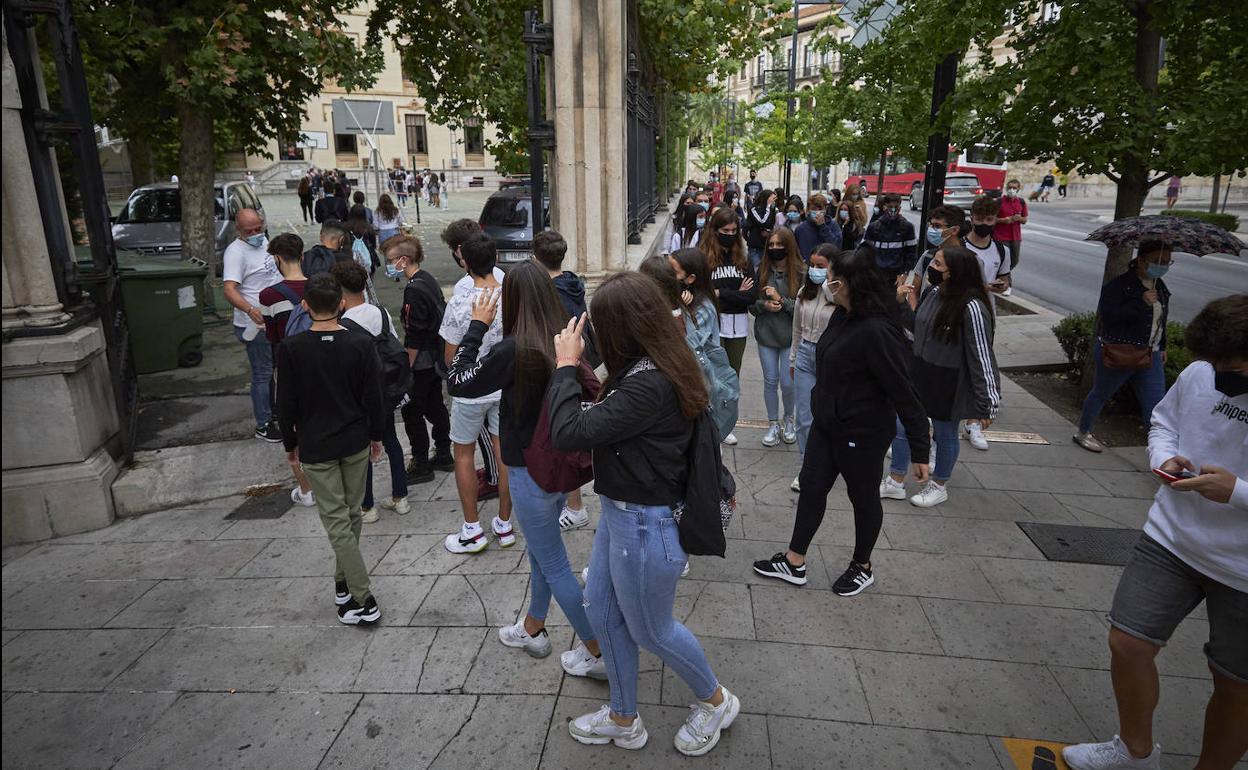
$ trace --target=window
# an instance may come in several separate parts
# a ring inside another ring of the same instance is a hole
[[[1056,21],[1060,16],[1060,4],[1057,2],[1044,2],[1042,6],[1041,15],[1041,19],[1046,22],[1051,21]]]
[[[347,154],[354,155],[358,153],[357,135],[353,134],[342,134],[336,133],[334,136],[335,154]]]
[[[804,46],[803,53],[803,74],[806,76],[813,74],[812,67],[813,60],[811,47],[808,44]]]
[[[426,125],[426,119],[424,115],[407,114],[405,118],[405,125],[407,149],[408,153],[424,155],[428,153]]]
[[[464,122],[464,139],[465,155],[484,155],[483,131],[477,118],[470,118]]]

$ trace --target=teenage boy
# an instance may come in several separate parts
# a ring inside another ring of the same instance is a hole
[[[488,539],[479,522],[477,503],[478,480],[474,472],[475,443],[483,427],[488,428],[495,458],[502,455],[499,440],[499,414],[501,390],[483,397],[473,398],[456,397],[452,399],[450,436],[455,460],[455,476],[464,518],[462,528],[446,537],[444,547],[452,553],[479,553],[487,547]],[[496,263],[496,249],[493,239],[479,233],[460,244],[459,253],[473,281],[473,288],[469,293],[454,294],[448,304],[439,332],[445,343],[445,363],[449,366],[471,321],[473,303],[481,294],[501,292],[501,284],[493,274]],[[516,542],[510,519],[511,509],[505,467],[499,467],[499,515],[492,519],[492,529],[501,547],[509,547]],[[483,358],[502,337],[501,307],[482,343],[480,354]]]
[[[917,243],[914,226],[900,214],[901,200],[897,193],[885,193],[880,200],[880,216],[869,223],[863,241],[874,250],[877,266],[886,277],[890,286],[897,286],[898,278],[912,271],[915,261],[914,251]]]
[[[453,288],[453,295],[470,294],[474,288],[473,278],[468,273],[459,249],[464,242],[481,234],[480,226],[475,220],[465,219],[454,220],[441,232],[441,239],[450,249],[452,255],[458,266],[466,272],[456,283]],[[483,427],[477,441],[484,467],[476,471],[478,479],[478,500],[488,500],[498,496],[499,472],[499,465],[487,427]],[[493,272],[494,279],[501,284],[505,277],[505,273],[495,265]]]
[[[926,280],[928,280],[927,271],[936,252],[945,246],[959,245],[965,220],[965,214],[961,207],[945,204],[935,207],[929,214],[928,224],[925,234],[926,249],[919,259],[905,284],[921,295]]]
[[[1155,659],[1181,621],[1201,604],[1209,632],[1203,651],[1214,684],[1205,711],[1200,755],[1194,767],[1200,770],[1231,769],[1248,751],[1248,561],[1248,375],[1248,294],[1215,299],[1186,327],[1185,344],[1197,361],[1186,367],[1152,413],[1148,444],[1149,466],[1164,474],[1141,535],[1117,585],[1108,617],[1111,679],[1118,717],[1118,733],[1108,742],[1067,746],[1062,755],[1072,770],[1155,770],[1161,766],[1161,747],[1153,743],[1153,716],[1161,694]],[[1187,707],[1173,716],[1188,737],[1202,733],[1197,715]]]
[[[266,338],[271,346],[276,360],[276,348],[286,336],[287,323],[291,314],[300,304],[303,298],[306,280],[301,267],[303,255],[303,241],[294,233],[285,233],[277,236],[268,243],[268,252],[272,257],[283,280],[261,291],[258,300],[264,316]],[[290,466],[297,484],[291,491],[292,502],[308,507],[315,506],[314,493],[299,463],[293,461]],[[275,381],[279,375],[275,368],[274,375]]]
[[[401,409],[411,452],[411,461],[404,472],[408,483],[425,483],[434,480],[434,469],[454,470],[450,439],[450,420],[443,397],[443,382],[436,365],[442,353],[442,344],[438,334],[446,306],[440,286],[431,273],[422,269],[424,255],[421,243],[414,236],[399,234],[381,243],[381,251],[386,261],[386,276],[406,281],[401,318],[404,334],[404,344],[412,370],[412,380],[409,400]],[[433,458],[429,454],[430,432],[434,447]],[[427,421],[430,427],[429,432],[424,428]]]
[[[1003,244],[1009,252],[1011,273],[1019,263],[1021,240],[1021,226],[1027,223],[1028,215],[1027,202],[1020,196],[1021,182],[1017,179],[1010,179],[1007,184],[1004,196],[1000,201],[996,225],[993,232],[994,239]],[[1003,296],[1009,296],[1010,288],[1008,287],[1002,292]]]
[[[342,327],[337,319],[343,308],[341,288],[332,275],[319,275],[307,280],[302,305],[312,318],[311,330],[287,338],[278,348],[278,366],[283,375],[278,381],[278,412],[289,461],[301,463],[315,493],[317,507],[336,559],[335,596],[340,623],[372,625],[382,615],[370,588],[368,571],[360,551],[361,509],[368,464],[380,460],[386,408],[382,391],[381,366],[372,339]]]
[[[834,244],[839,250],[842,243],[842,234],[839,225],[826,215],[827,200],[824,195],[817,193],[809,197],[805,221],[798,224],[794,231],[799,252],[803,261],[808,263],[811,253],[820,245],[826,243]]]
[[[337,219],[331,219],[322,223],[319,235],[319,243],[311,248],[303,255],[302,272],[307,277],[329,272],[334,263],[341,261],[351,261],[353,256],[349,248],[344,248],[347,232],[345,225]]]
[[[763,188],[762,183],[757,180],[755,171],[751,170],[749,173],[749,180],[744,186],[744,192],[747,199],[752,204],[754,198]]]
[[[965,247],[975,255],[980,264],[983,278],[995,314],[995,294],[1006,292],[1010,286],[1010,264],[1004,245],[992,238],[997,222],[998,200],[987,196],[980,196],[971,205],[971,228],[964,242]],[[973,447],[982,451],[988,450],[988,443],[982,432],[982,425],[976,420],[967,420],[965,426],[968,439]]]

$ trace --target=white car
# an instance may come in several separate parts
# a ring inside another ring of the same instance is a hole
[[[974,200],[984,194],[984,190],[977,177],[973,174],[959,172],[947,173],[945,185],[944,204],[958,206],[964,209],[969,210]],[[923,202],[924,188],[921,181],[912,188],[909,199],[910,210],[915,211],[921,210]]]

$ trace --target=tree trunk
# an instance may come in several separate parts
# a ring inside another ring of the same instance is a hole
[[[1214,175],[1212,189],[1212,193],[1209,208],[1209,213],[1217,213],[1218,209],[1220,189],[1221,177],[1220,173]]]
[[[133,187],[137,187],[153,183],[155,179],[152,146],[146,138],[135,138],[127,137],[127,147]]]
[[[214,204],[214,122],[211,115],[200,110],[196,105],[181,102],[178,106],[181,132],[181,143],[179,159],[179,177],[182,217],[181,230],[183,259],[195,258],[209,264],[208,283],[214,286],[219,285],[218,277],[219,259],[215,249]]]

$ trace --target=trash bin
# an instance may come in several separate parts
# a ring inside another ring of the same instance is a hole
[[[119,274],[136,373],[143,374],[199,365],[203,359],[203,306],[206,269],[191,263],[127,256],[119,258]],[[94,270],[83,264],[84,289],[91,287]]]

